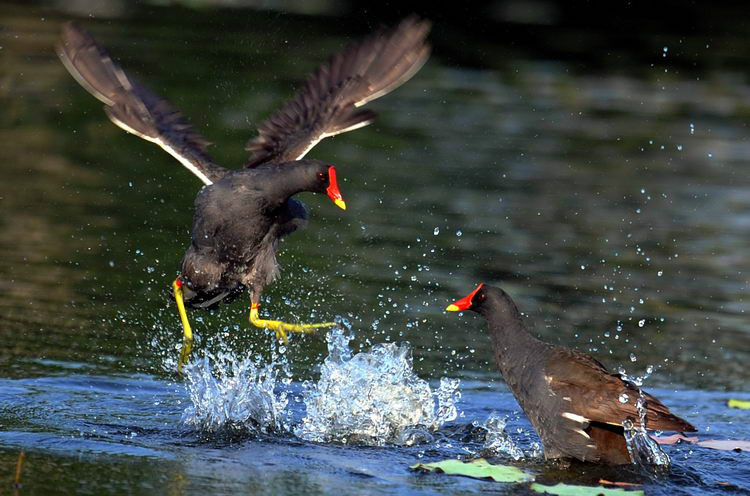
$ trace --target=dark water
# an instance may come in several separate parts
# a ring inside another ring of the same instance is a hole
[[[481,447],[470,432],[472,422],[483,423],[493,411],[509,418],[509,431],[524,449],[533,441],[528,424],[492,366],[483,322],[475,316],[446,314],[442,308],[483,281],[501,285],[512,293],[544,339],[590,352],[610,367],[640,376],[653,366],[646,388],[695,425],[703,438],[748,439],[747,413],[725,408],[727,398],[749,399],[750,351],[748,308],[750,176],[747,172],[749,86],[746,74],[719,62],[746,54],[745,33],[676,35],[647,31],[633,35],[640,43],[612,51],[605,37],[589,41],[589,52],[578,45],[575,28],[567,30],[571,53],[597,52],[598,61],[549,55],[563,50],[555,41],[500,44],[457,23],[435,26],[433,58],[411,82],[371,106],[381,114],[375,125],[320,144],[310,155],[336,163],[349,209],[342,213],[317,196],[303,197],[312,210],[310,227],[282,243],[283,278],[267,289],[265,310],[285,320],[348,317],[357,335],[355,349],[386,341],[412,342],[415,373],[435,383],[442,376],[461,378],[461,416],[438,431],[436,441],[412,447],[369,448],[304,442],[289,432],[232,440],[206,439],[180,419],[190,400],[173,368],[182,330],[166,294],[189,238],[192,201],[200,183],[158,148],[122,132],[108,121],[97,103],[72,80],[51,52],[62,21],[75,13],[10,4],[0,6],[0,146],[3,155],[0,188],[0,483],[9,485],[19,448],[28,453],[22,493],[213,492],[327,493],[343,484],[355,494],[513,492],[519,488],[466,479],[412,474],[407,465],[457,456]],[[126,67],[176,104],[211,142],[214,159],[230,166],[244,161],[243,145],[257,123],[290,95],[295,84],[324,57],[368,29],[348,29],[334,18],[247,11],[146,7],[116,9],[84,22]],[[669,475],[645,481],[648,494],[696,494],[729,491],[750,485],[746,454],[682,446],[668,447],[674,465]],[[271,336],[246,326],[246,305],[239,302],[215,314],[191,314],[201,351],[227,349],[238,355],[269,355]],[[305,380],[315,380],[327,350],[322,340],[296,339],[289,348],[294,388]],[[585,470],[561,473],[533,458],[518,462],[548,481],[597,482]],[[292,419],[303,416],[294,404]]]

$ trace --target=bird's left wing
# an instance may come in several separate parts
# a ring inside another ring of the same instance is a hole
[[[215,164],[205,152],[208,142],[189,125],[180,112],[169,103],[126,74],[96,42],[88,32],[74,23],[70,22],[64,25],[60,42],[56,46],[57,54],[71,75],[90,93],[105,104],[105,111],[110,120],[123,129],[160,146],[199,178],[204,184],[211,184],[224,176],[227,170]]]

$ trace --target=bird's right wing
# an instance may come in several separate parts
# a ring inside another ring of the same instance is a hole
[[[428,21],[412,16],[403,20],[395,27],[378,31],[353,44],[321,65],[308,79],[304,86],[295,97],[258,126],[258,136],[250,140],[245,148],[252,154],[245,167],[254,167],[266,163],[278,163],[299,160],[322,139],[365,126],[371,123],[375,117],[374,111],[360,108],[368,102],[384,95],[410,79],[425,63],[429,55],[430,47],[426,40],[431,25]]]
[[[226,169],[214,164],[205,152],[208,142],[193,129],[173,106],[127,75],[96,42],[88,32],[71,21],[64,25],[60,42],[56,45],[56,52],[71,75],[90,93],[105,104],[105,111],[110,120],[126,131],[157,144],[193,173],[205,184],[211,184],[225,175]]]

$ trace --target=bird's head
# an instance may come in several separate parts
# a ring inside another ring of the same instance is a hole
[[[303,159],[282,163],[265,165],[254,169],[260,173],[259,180],[265,181],[264,186],[271,201],[285,202],[292,196],[300,192],[324,193],[340,208],[346,210],[346,205],[340,191],[337,179],[337,172],[335,167],[322,161],[311,159]]]
[[[447,311],[457,312],[466,310],[470,310],[480,314],[489,320],[499,322],[511,322],[520,319],[520,313],[515,303],[509,294],[501,288],[482,283],[477,286],[473,291],[463,298],[456,301],[446,307]]]
[[[316,193],[324,193],[341,209],[345,210],[346,206],[338,186],[336,167],[321,161],[309,159],[292,162],[294,172],[301,190]],[[280,165],[280,169],[287,170],[291,170],[285,165]],[[289,178],[292,181],[296,180]]]

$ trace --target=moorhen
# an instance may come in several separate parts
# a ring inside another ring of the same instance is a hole
[[[634,385],[622,379],[620,375],[611,373],[593,357],[564,347],[543,342],[529,333],[514,302],[506,292],[499,288],[481,283],[473,292],[447,307],[448,311],[472,310],[487,318],[495,361],[506,383],[528,417],[541,439],[546,459],[576,459],[581,461],[612,465],[631,463],[624,434],[623,422],[628,421],[640,427],[640,417],[636,405],[641,391]],[[697,431],[690,423],[672,414],[666,406],[650,394],[642,393],[646,411],[646,425],[647,429],[692,432]]]
[[[287,340],[286,332],[308,333],[334,323],[294,324],[259,318],[259,303],[263,288],[277,277],[279,271],[275,254],[279,239],[305,225],[307,217],[305,207],[291,196],[301,192],[326,193],[342,210],[346,207],[340,193],[334,167],[315,160],[301,160],[321,139],[369,125],[377,114],[361,106],[393,90],[414,75],[427,60],[430,49],[426,39],[430,23],[412,15],[390,29],[382,29],[353,44],[321,65],[308,79],[297,95],[258,127],[258,136],[249,141],[246,148],[252,154],[244,169],[229,170],[215,164],[206,153],[207,143],[171,104],[156,95],[122,70],[85,30],[73,23],[64,26],[57,53],[72,76],[89,92],[104,103],[107,116],[118,126],[161,147],[197,176],[205,184],[196,197],[191,243],[182,260],[180,274],[171,285],[185,333],[181,366],[187,359],[192,341],[192,334],[184,304],[194,308],[211,308],[235,298],[247,288],[251,291],[250,323],[275,331],[278,339]]]

